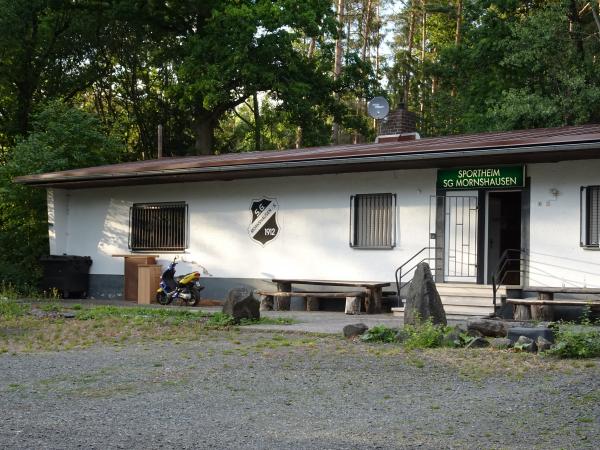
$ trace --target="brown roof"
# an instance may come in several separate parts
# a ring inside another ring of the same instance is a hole
[[[581,126],[440,137],[398,142],[333,146],[277,151],[248,152],[218,155],[168,158],[133,162],[18,177],[15,182],[38,186],[71,188],[110,185],[142,184],[241,178],[400,169],[510,163],[520,163],[592,158],[600,158],[600,125],[586,125]]]

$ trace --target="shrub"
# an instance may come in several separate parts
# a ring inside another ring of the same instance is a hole
[[[448,331],[448,328],[442,325],[435,325],[429,320],[415,326],[407,325],[404,327],[403,332],[405,336],[404,343],[403,341],[405,347],[410,349],[423,348],[434,348],[442,346],[444,341],[444,337]]]
[[[384,325],[377,325],[368,330],[362,335],[360,339],[365,342],[385,342],[387,343],[394,342],[396,339],[397,330],[392,328],[387,327]]]
[[[600,356],[600,329],[576,329],[572,327],[562,326],[557,333],[555,345],[546,353],[562,358],[588,358]]]

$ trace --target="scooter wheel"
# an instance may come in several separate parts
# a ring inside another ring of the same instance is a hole
[[[156,297],[157,304],[158,303],[163,305],[167,305],[171,303],[172,299],[173,298],[169,297],[164,291],[162,292],[157,292]]]
[[[200,300],[200,293],[195,289],[191,289],[191,297],[189,300],[185,300],[186,305],[192,307],[197,306]]]

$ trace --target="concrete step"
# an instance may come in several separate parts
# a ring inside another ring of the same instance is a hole
[[[441,300],[443,305],[450,305],[473,306],[489,306],[493,305],[492,297],[485,297],[463,296],[454,296],[440,295]],[[498,305],[500,303],[499,298],[497,301]]]
[[[493,287],[485,285],[445,284],[440,283],[436,285],[436,287],[440,296],[447,295],[455,295],[465,297],[493,297]],[[501,295],[506,295],[506,290],[504,287],[500,287],[497,292],[498,299]]]

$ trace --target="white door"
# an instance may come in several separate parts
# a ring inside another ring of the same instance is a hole
[[[477,254],[478,210],[478,197],[477,192],[467,191],[457,191],[455,192],[447,192],[445,202],[445,240],[444,245],[444,281],[465,282],[477,283]]]

